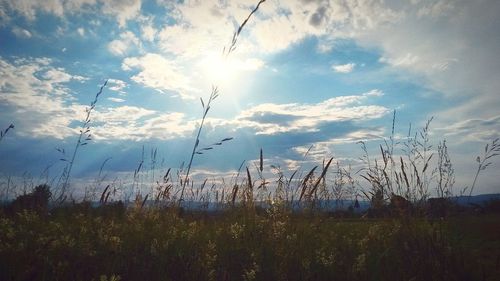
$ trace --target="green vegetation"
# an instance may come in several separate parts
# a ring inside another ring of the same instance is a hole
[[[322,213],[291,213],[278,204],[266,210],[256,210],[252,208],[235,208],[221,213],[189,212],[178,209],[134,208],[126,209],[120,204],[106,205],[92,209],[89,204],[81,203],[66,207],[56,208],[49,214],[25,210],[12,215],[0,213],[0,280],[304,280],[498,280],[500,251],[500,216],[492,215],[432,221],[420,218],[394,219],[337,219]]]
[[[362,160],[365,167],[354,173],[350,166],[344,168],[332,157],[307,171],[300,168],[285,173],[279,166],[270,165],[271,171],[265,171],[263,149],[253,171],[250,163],[227,181],[208,183],[206,178],[198,188],[190,176],[194,158],[232,139],[225,138],[206,147],[199,147],[201,132],[211,104],[219,95],[215,85],[208,100],[201,99],[203,112],[186,169],[181,168],[176,172],[170,169],[160,178],[155,178],[156,149],[151,152],[151,177],[143,172],[144,156],[134,174],[129,196],[115,180],[104,187],[102,173],[106,160],[102,164],[96,181],[80,202],[76,202],[70,189],[71,173],[79,148],[92,139],[90,117],[106,84],[104,83],[86,111],[75,147],[70,157],[62,159],[67,165],[52,192],[47,181],[28,192],[28,188],[11,203],[0,210],[0,280],[413,280],[497,280],[500,275],[500,217],[498,200],[480,207],[487,215],[473,216],[453,202],[455,177],[445,140],[439,143],[435,152],[429,140],[430,119],[422,129],[396,139],[394,131],[396,111],[393,116],[391,136],[380,147],[380,156],[370,156],[364,142],[359,142],[364,153]],[[478,167],[470,188],[461,189],[460,194],[472,194],[479,175],[500,152],[498,139],[485,146],[483,156],[477,158]],[[226,58],[235,48],[238,37],[247,22],[265,0],[261,0],[235,32],[228,48],[224,48],[223,54]],[[348,210],[339,208],[333,213],[325,212],[325,204],[335,201],[337,207],[345,201],[351,202]],[[354,209],[359,207],[358,196],[370,202],[370,209],[364,214],[355,214]],[[192,202],[201,203],[201,210],[181,208]],[[8,200],[11,189],[9,180],[3,193]],[[134,201],[134,206],[127,208],[121,200]],[[0,141],[14,125],[0,132]],[[98,207],[92,205],[100,195]],[[429,198],[432,193],[437,194],[438,198]],[[51,198],[54,207],[49,208]]]

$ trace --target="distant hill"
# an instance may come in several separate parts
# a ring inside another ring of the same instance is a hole
[[[492,200],[500,200],[500,193],[495,193],[497,194],[484,194],[471,196],[471,197],[467,196],[463,196],[453,197],[452,200],[458,204],[461,205],[469,205],[470,203],[475,204],[483,205],[485,203]]]
[[[470,196],[459,196],[449,198],[454,202],[463,206],[468,206],[471,204],[483,205],[487,202],[493,200],[500,200],[500,192],[495,194],[485,194]],[[315,206],[328,210],[345,210],[355,203],[351,200],[318,200]],[[211,202],[206,205],[206,203],[193,201],[186,201],[182,204],[186,209],[201,210],[215,210],[224,206]],[[359,200],[359,208],[354,209],[355,212],[365,212],[370,206],[370,202],[366,200]],[[294,201],[293,205],[293,209],[300,209],[304,205]],[[0,206],[4,206],[9,204],[12,200],[0,200]],[[256,206],[268,207],[268,203],[260,202],[256,202]],[[90,206],[96,207],[101,204],[98,202],[92,202]],[[145,206],[153,205],[153,201],[147,201]],[[133,202],[125,202],[126,207],[134,204]]]

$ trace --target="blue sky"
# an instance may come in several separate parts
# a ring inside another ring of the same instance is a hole
[[[326,1],[316,0],[266,1],[252,18],[239,37],[236,50],[226,59],[221,58],[222,49],[229,45],[233,32],[255,5],[254,1],[210,1],[72,0],[64,1],[0,0],[0,128],[16,125],[0,142],[0,182],[5,183],[9,177],[20,180],[28,174],[36,181],[48,166],[49,177],[56,177],[64,167],[56,148],[73,149],[86,108],[106,78],[108,83],[92,115],[91,132],[94,139],[79,151],[72,176],[74,187],[78,189],[94,178],[104,160],[110,158],[104,169],[109,179],[129,178],[141,160],[143,147],[147,158],[153,148],[158,150],[158,174],[170,167],[176,168],[189,158],[202,109],[199,98],[208,99],[212,85],[218,85],[220,96],[214,101],[201,137],[201,145],[208,145],[226,137],[235,139],[195,159],[193,169],[198,178],[231,175],[245,159],[250,167],[263,147],[267,166],[279,166],[290,173],[299,166],[304,169],[334,156],[341,164],[360,169],[363,153],[357,141],[365,141],[374,157],[378,156],[378,145],[391,135],[392,111],[396,110],[396,139],[404,140],[411,122],[412,129],[422,127],[432,115],[431,136],[434,151],[440,140],[446,139],[455,169],[457,191],[470,184],[476,167],[475,159],[486,144],[499,136],[500,42],[498,34],[500,1],[421,0],[401,1]],[[499,163],[495,159],[493,165],[482,174],[474,193],[500,192],[497,177]],[[304,152],[312,146],[310,153],[304,159]]]

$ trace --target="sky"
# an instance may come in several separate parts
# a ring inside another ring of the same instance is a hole
[[[27,178],[38,181],[59,176],[76,143],[85,112],[104,82],[108,81],[91,114],[91,141],[79,148],[71,176],[73,188],[80,189],[97,177],[101,166],[108,180],[130,178],[142,160],[160,175],[170,167],[175,169],[188,162],[203,111],[200,97],[206,103],[215,85],[220,94],[212,103],[200,137],[200,148],[227,138],[234,138],[194,158],[192,176],[216,178],[233,175],[243,161],[252,169],[262,147],[267,171],[279,166],[289,176],[297,168],[304,170],[332,157],[342,165],[357,171],[363,166],[360,141],[364,141],[373,159],[380,157],[379,148],[391,135],[394,109],[396,113],[394,140],[402,144],[410,128],[415,132],[433,116],[429,132],[431,151],[435,153],[439,142],[446,140],[456,176],[455,193],[471,184],[477,166],[476,157],[482,155],[485,145],[500,136],[500,78],[500,38],[498,34],[500,2],[495,0],[411,0],[407,1],[377,0],[269,0],[262,4],[239,35],[235,50],[227,58],[220,55],[230,44],[234,32],[258,1],[78,0],[0,0],[0,126],[2,130],[14,125],[0,141],[0,183],[3,187],[13,178],[20,187]],[[497,176],[500,162],[493,157],[492,165],[481,173],[474,194],[500,192]],[[404,154],[399,143],[394,155]],[[155,149],[157,154],[154,166],[151,155]]]

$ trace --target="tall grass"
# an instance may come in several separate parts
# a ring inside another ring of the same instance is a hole
[[[213,86],[207,101],[200,97],[202,112],[199,124],[195,132],[194,144],[188,156],[187,166],[182,165],[178,170],[168,169],[162,178],[157,171],[157,149],[151,149],[149,174],[144,177],[147,161],[144,146],[140,161],[134,172],[132,181],[123,185],[132,185],[128,197],[133,198],[139,206],[147,206],[147,199],[163,206],[184,201],[201,201],[205,207],[211,204],[236,207],[241,204],[249,206],[281,202],[290,209],[307,206],[313,208],[327,206],[332,199],[338,203],[334,206],[342,205],[347,199],[353,207],[360,196],[364,196],[374,209],[383,209],[389,205],[393,196],[400,196],[418,207],[425,207],[426,201],[433,193],[440,197],[450,197],[454,195],[455,176],[453,166],[448,151],[446,140],[440,141],[436,147],[431,144],[430,135],[432,118],[427,121],[422,128],[415,130],[410,126],[406,137],[395,136],[396,110],[393,114],[390,137],[382,139],[376,155],[370,155],[365,142],[359,142],[364,153],[362,159],[364,167],[355,173],[350,166],[346,166],[329,155],[325,155],[323,163],[319,163],[308,170],[283,171],[279,166],[270,165],[270,171],[264,164],[263,148],[261,148],[255,171],[250,164],[243,168],[243,163],[232,179],[202,180],[195,185],[191,175],[196,158],[233,139],[228,137],[206,146],[201,145],[201,138],[207,117],[219,93],[217,86]],[[74,148],[69,158],[63,158],[67,165],[60,179],[58,201],[65,201],[73,167],[79,150],[91,140],[91,115],[107,82],[106,80],[88,107]],[[123,199],[125,191],[117,197],[116,182],[103,181],[102,173],[105,160],[87,197],[95,199],[100,198],[102,203]],[[473,192],[480,173],[489,166],[500,150],[498,139],[485,147],[484,155],[478,158],[478,167],[468,195]],[[238,38],[248,22],[266,0],[261,0],[236,29],[228,46],[223,48],[222,56],[227,59],[236,49]],[[148,188],[147,192],[143,194],[144,180]],[[1,133],[2,138],[13,125]],[[273,176],[267,178],[264,176],[274,172]],[[306,158],[312,147],[303,155]]]
[[[189,174],[192,166],[193,160],[196,154],[203,154],[203,151],[210,150],[212,149],[212,146],[207,147],[200,150],[198,148],[200,141],[200,135],[206,118],[209,111],[211,107],[211,103],[218,97],[219,93],[217,86],[212,86],[212,90],[206,105],[203,99],[201,97],[200,100],[202,105],[203,111],[201,122],[198,129],[193,147],[188,164],[186,174],[183,181],[181,194],[179,200],[180,203],[184,198],[184,194],[186,186],[189,180]],[[226,60],[229,56],[236,48],[237,41],[241,32],[254,13],[259,9],[260,5],[267,0],[260,0],[254,8],[240,25],[234,33],[229,47],[224,47],[222,53],[223,56]],[[218,144],[221,144],[225,141],[232,139],[233,138],[225,138]]]
[[[486,144],[484,150],[483,155],[482,157],[478,156],[477,155],[476,161],[478,165],[471,187],[470,186],[469,196],[471,196],[477,181],[479,175],[481,171],[483,171],[489,166],[492,164],[491,160],[492,158],[500,155],[500,143],[498,138],[491,142],[491,144]]]
[[[243,207],[212,215],[151,209],[124,209],[123,205],[116,204],[93,208],[83,205],[53,209],[50,216],[44,217],[32,212],[20,212],[12,217],[0,211],[0,280],[97,280],[113,276],[128,280],[413,280],[496,280],[498,272],[494,260],[499,248],[490,232],[476,234],[475,227],[495,231],[495,225],[490,223],[499,216],[475,218],[473,226],[461,218],[432,224],[424,220],[340,220],[317,213],[302,215],[293,214],[277,204],[260,214]],[[474,248],[476,238],[482,239],[481,252]]]
[[[9,130],[14,129],[14,125],[12,124],[10,124],[7,128],[2,131],[0,131],[0,141],[2,141],[2,140]]]
[[[91,130],[90,126],[91,118],[91,114],[94,110],[97,103],[98,99],[102,92],[108,81],[106,80],[99,90],[90,104],[90,106],[85,109],[85,118],[82,123],[76,143],[70,158],[69,160],[64,158],[60,160],[62,160],[69,163],[68,164],[63,174],[63,183],[57,200],[61,202],[65,200],[66,191],[68,187],[72,170],[76,157],[79,148],[88,144],[88,141],[92,140]]]
[[[195,158],[233,139],[228,137],[207,146],[200,145],[203,127],[212,105],[219,93],[215,85],[208,100],[200,99],[203,111],[187,166],[182,165],[177,171],[169,167],[157,181],[157,149],[151,150],[147,175],[148,154],[143,146],[141,157],[132,179],[130,196],[134,195],[134,206],[127,208],[116,195],[115,183],[106,182],[102,173],[107,160],[102,163],[89,198],[99,198],[100,205],[94,208],[87,202],[53,208],[49,214],[47,208],[30,208],[29,204],[34,200],[37,189],[17,201],[26,203],[29,207],[0,209],[0,280],[144,280],[488,280],[494,280],[499,273],[497,263],[483,257],[495,256],[485,250],[478,252],[471,246],[471,240],[461,240],[472,228],[457,231],[463,221],[454,219],[437,221],[414,218],[397,219],[390,208],[401,206],[424,207],[432,189],[440,197],[452,197],[455,175],[445,140],[440,141],[435,152],[429,136],[432,117],[415,133],[410,126],[406,137],[400,138],[395,135],[396,115],[394,110],[390,137],[382,140],[376,155],[370,155],[367,143],[361,142],[363,168],[356,172],[333,157],[325,155],[324,161],[306,170],[283,171],[279,166],[266,164],[262,147],[256,161],[242,163],[236,173],[226,182],[206,179],[196,185],[190,177]],[[105,86],[105,81],[88,108],[76,144],[63,175],[59,201],[63,202],[68,191],[71,173],[79,149],[91,140],[91,115]],[[477,158],[478,166],[469,194],[473,191],[480,173],[490,166],[493,158],[499,155],[500,145],[497,139],[485,147],[483,156]],[[354,220],[353,208],[359,207],[358,197],[364,195],[376,214],[390,219]],[[348,198],[351,212],[340,220],[322,211],[330,207],[329,202],[334,199],[336,209]],[[237,29],[228,48],[224,48],[222,54],[226,57],[235,50],[238,37],[250,18],[266,0],[261,0]],[[484,235],[482,242],[494,253],[500,252],[497,241]],[[200,202],[201,210],[183,210],[182,201]],[[492,224],[482,216],[476,223],[489,229]],[[48,202],[49,186],[43,186],[43,203]],[[209,212],[209,204],[217,204],[217,212]],[[10,127],[0,135],[5,136]],[[147,194],[142,190],[146,184]]]

